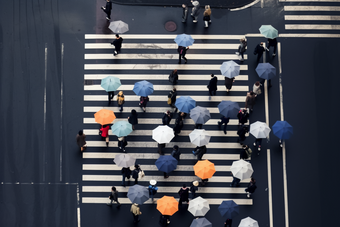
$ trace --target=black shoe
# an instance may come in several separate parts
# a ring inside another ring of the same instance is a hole
[[[185,60],[185,64],[187,64],[187,60]]]
[[[178,62],[178,64],[181,64],[181,62]]]

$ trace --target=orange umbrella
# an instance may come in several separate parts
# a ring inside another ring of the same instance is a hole
[[[207,179],[212,177],[216,171],[213,163],[207,160],[202,160],[204,161],[198,161],[194,166],[195,175],[201,178],[202,179]]]
[[[112,110],[102,109],[100,110],[94,114],[95,120],[98,123],[102,125],[109,124],[111,124],[116,117]]]
[[[170,215],[170,216],[174,214],[174,213],[178,211],[178,202],[174,197],[170,196],[163,196],[161,199],[157,200],[157,210],[158,210],[164,215]]]

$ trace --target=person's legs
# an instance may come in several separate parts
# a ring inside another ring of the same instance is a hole
[[[181,64],[181,57],[182,57],[180,53],[179,56],[179,60],[178,64]]]
[[[224,134],[227,134],[226,130],[227,128],[227,124],[225,122],[224,127]]]
[[[244,61],[244,52],[240,52],[241,57],[242,57],[241,61]]]
[[[185,61],[185,63],[187,63],[187,59],[184,54],[182,57]]]
[[[212,91],[213,90],[209,90],[209,95],[212,96],[213,96]]]
[[[258,64],[263,54],[263,52],[259,52],[261,53],[258,53],[257,60]]]
[[[122,186],[126,187],[125,186],[125,175],[123,173],[122,178]]]

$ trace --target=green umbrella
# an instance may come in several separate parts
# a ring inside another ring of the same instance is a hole
[[[267,38],[273,39],[277,37],[278,37],[278,30],[273,27],[270,25],[262,25],[259,29],[262,35],[263,35]]]

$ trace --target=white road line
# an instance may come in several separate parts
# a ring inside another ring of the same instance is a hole
[[[62,146],[63,142],[62,137],[63,139],[63,127],[62,129],[63,121],[63,75],[63,70],[64,64],[63,66],[64,54],[64,43],[62,43],[61,46],[61,88],[60,93],[61,91],[61,96],[60,101],[61,99],[60,114],[60,150],[59,158],[60,160],[60,181],[62,181],[62,154],[63,148]]]
[[[286,30],[291,29],[291,30],[298,29],[303,29],[314,30],[312,29],[319,30],[340,30],[340,25],[330,25],[312,24],[285,24],[285,28]]]
[[[336,20],[340,20],[340,16],[326,15],[286,15],[284,16],[285,20],[319,20],[317,21],[324,20],[331,20],[335,21]]]
[[[82,226],[81,225],[81,220],[80,205],[80,201],[79,190],[79,186],[77,183],[77,221],[78,227]]]
[[[340,6],[284,6],[284,11],[340,11]]]
[[[175,39],[177,35],[178,34],[174,35],[156,34],[154,35],[150,34],[144,35],[146,34],[125,34],[121,36],[125,39],[171,39]],[[234,39],[238,40],[245,37],[242,35],[191,35],[193,39]],[[115,34],[85,34],[85,39],[116,39]]]
[[[228,9],[231,11],[237,11],[245,9],[250,7],[258,3],[260,0],[256,0],[244,6],[238,8]]]
[[[47,93],[47,62],[48,64],[47,60],[48,54],[47,43],[45,43],[45,62],[44,79],[44,131],[43,154],[43,168],[42,173],[43,177],[43,181],[45,181],[45,167],[46,159],[45,155],[46,147],[46,121],[47,103],[47,97],[46,99]]]
[[[340,2],[340,0],[279,0],[279,2]]]
[[[102,171],[119,171],[122,169],[113,163],[111,164],[83,164],[83,170]],[[173,171],[179,171],[194,172],[193,165],[177,165],[177,168]],[[143,169],[143,171],[158,171],[158,167],[157,169],[156,165],[140,165],[141,169]],[[226,171],[230,171],[230,164],[229,166],[221,165],[215,165],[216,172],[217,171],[221,172]],[[131,166],[131,169],[133,169],[133,166]]]
[[[291,37],[296,38],[340,38],[340,34],[310,34],[294,33],[296,34],[292,33],[289,33],[285,34],[279,34],[279,37],[287,38]]]
[[[267,149],[267,167],[268,185],[268,191],[269,209],[269,222],[270,220],[269,226],[272,227],[273,227],[273,216],[272,199],[272,189],[271,172],[271,168],[270,149]]]

